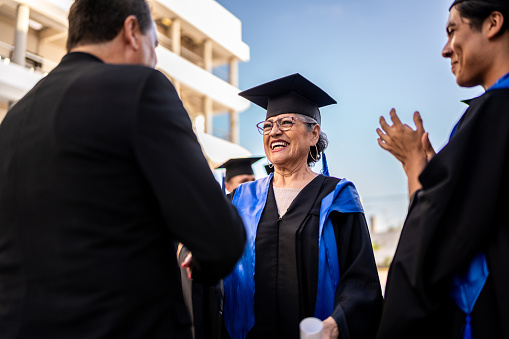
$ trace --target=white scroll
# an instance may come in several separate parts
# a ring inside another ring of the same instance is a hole
[[[300,339],[320,339],[322,338],[322,334],[323,326],[322,321],[317,318],[311,317],[307,317],[309,318],[306,318],[301,321],[299,326],[300,330]]]

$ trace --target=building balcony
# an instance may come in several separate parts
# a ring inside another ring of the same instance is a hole
[[[151,0],[153,7],[153,13],[156,20],[159,19],[169,22],[177,18],[181,21],[181,27],[191,39],[199,42],[207,39],[211,40],[214,44],[213,48],[217,56],[226,55],[230,57],[234,57],[240,61],[245,62],[249,61],[250,57],[250,51],[249,46],[242,41],[242,25],[240,20],[214,0]]]
[[[43,78],[43,73],[34,70],[34,68],[28,68],[12,63],[9,58],[0,58],[0,100],[11,102],[15,102],[22,98],[37,82]]]
[[[223,7],[214,0],[147,0],[151,7],[160,45],[157,50],[159,60],[157,68],[167,75],[174,84],[193,122],[198,116],[205,116],[206,133],[212,133],[213,115],[230,114],[230,130],[225,138],[235,142],[239,141],[238,113],[246,110],[250,106],[249,102],[238,96],[238,61],[249,61],[249,47],[241,40],[241,22]],[[35,83],[56,66],[66,52],[65,45],[67,37],[67,14],[73,0],[1,0],[0,5],[0,52],[2,72],[0,72],[0,113],[4,113],[6,102],[11,104],[21,98]]]
[[[211,73],[201,68],[195,64],[163,47],[159,47],[156,49],[158,60],[157,68],[167,74],[173,79],[178,81],[185,86],[194,90],[199,94],[210,97],[213,101],[221,106],[213,111],[232,111],[241,112],[246,110],[251,105],[248,101],[238,95],[239,89]]]

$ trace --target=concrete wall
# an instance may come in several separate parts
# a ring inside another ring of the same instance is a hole
[[[0,13],[0,41],[4,42],[12,46],[14,45],[15,27],[15,21],[12,19]],[[4,54],[3,50],[2,52],[1,51],[2,55]]]

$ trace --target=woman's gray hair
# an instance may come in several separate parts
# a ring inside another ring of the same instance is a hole
[[[326,134],[321,131],[319,137],[316,147],[311,145],[308,155],[307,162],[308,166],[312,167],[315,163],[321,159],[323,153],[328,145],[328,139]],[[307,130],[310,133],[313,129],[314,125],[317,125],[318,123],[315,119],[309,116],[301,114],[294,114],[297,118],[306,124]]]

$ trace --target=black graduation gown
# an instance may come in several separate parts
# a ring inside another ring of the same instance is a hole
[[[485,252],[490,273],[487,281],[472,312],[472,326],[473,338],[509,338],[509,251],[509,220],[506,213],[509,202],[509,119],[509,89],[491,90],[470,102],[470,106],[460,121],[456,134],[444,148],[432,159],[419,177],[424,188],[414,195],[395,256],[389,272],[384,308],[378,338],[460,338],[465,316],[453,302],[448,295],[452,275],[467,268],[477,251]]]
[[[279,219],[272,184],[269,189],[267,201],[258,226],[256,239],[255,294],[255,324],[247,338],[299,338],[299,321],[314,314],[317,290],[318,264],[318,229],[321,200],[328,194],[333,191],[339,179],[320,175],[310,182],[298,195],[292,203],[283,217]],[[338,324],[341,338],[372,338],[376,332],[380,315],[382,299],[380,286],[368,231],[363,213],[350,213],[344,214],[333,212],[331,216],[338,246],[340,280],[335,299],[335,308],[332,315]]]

